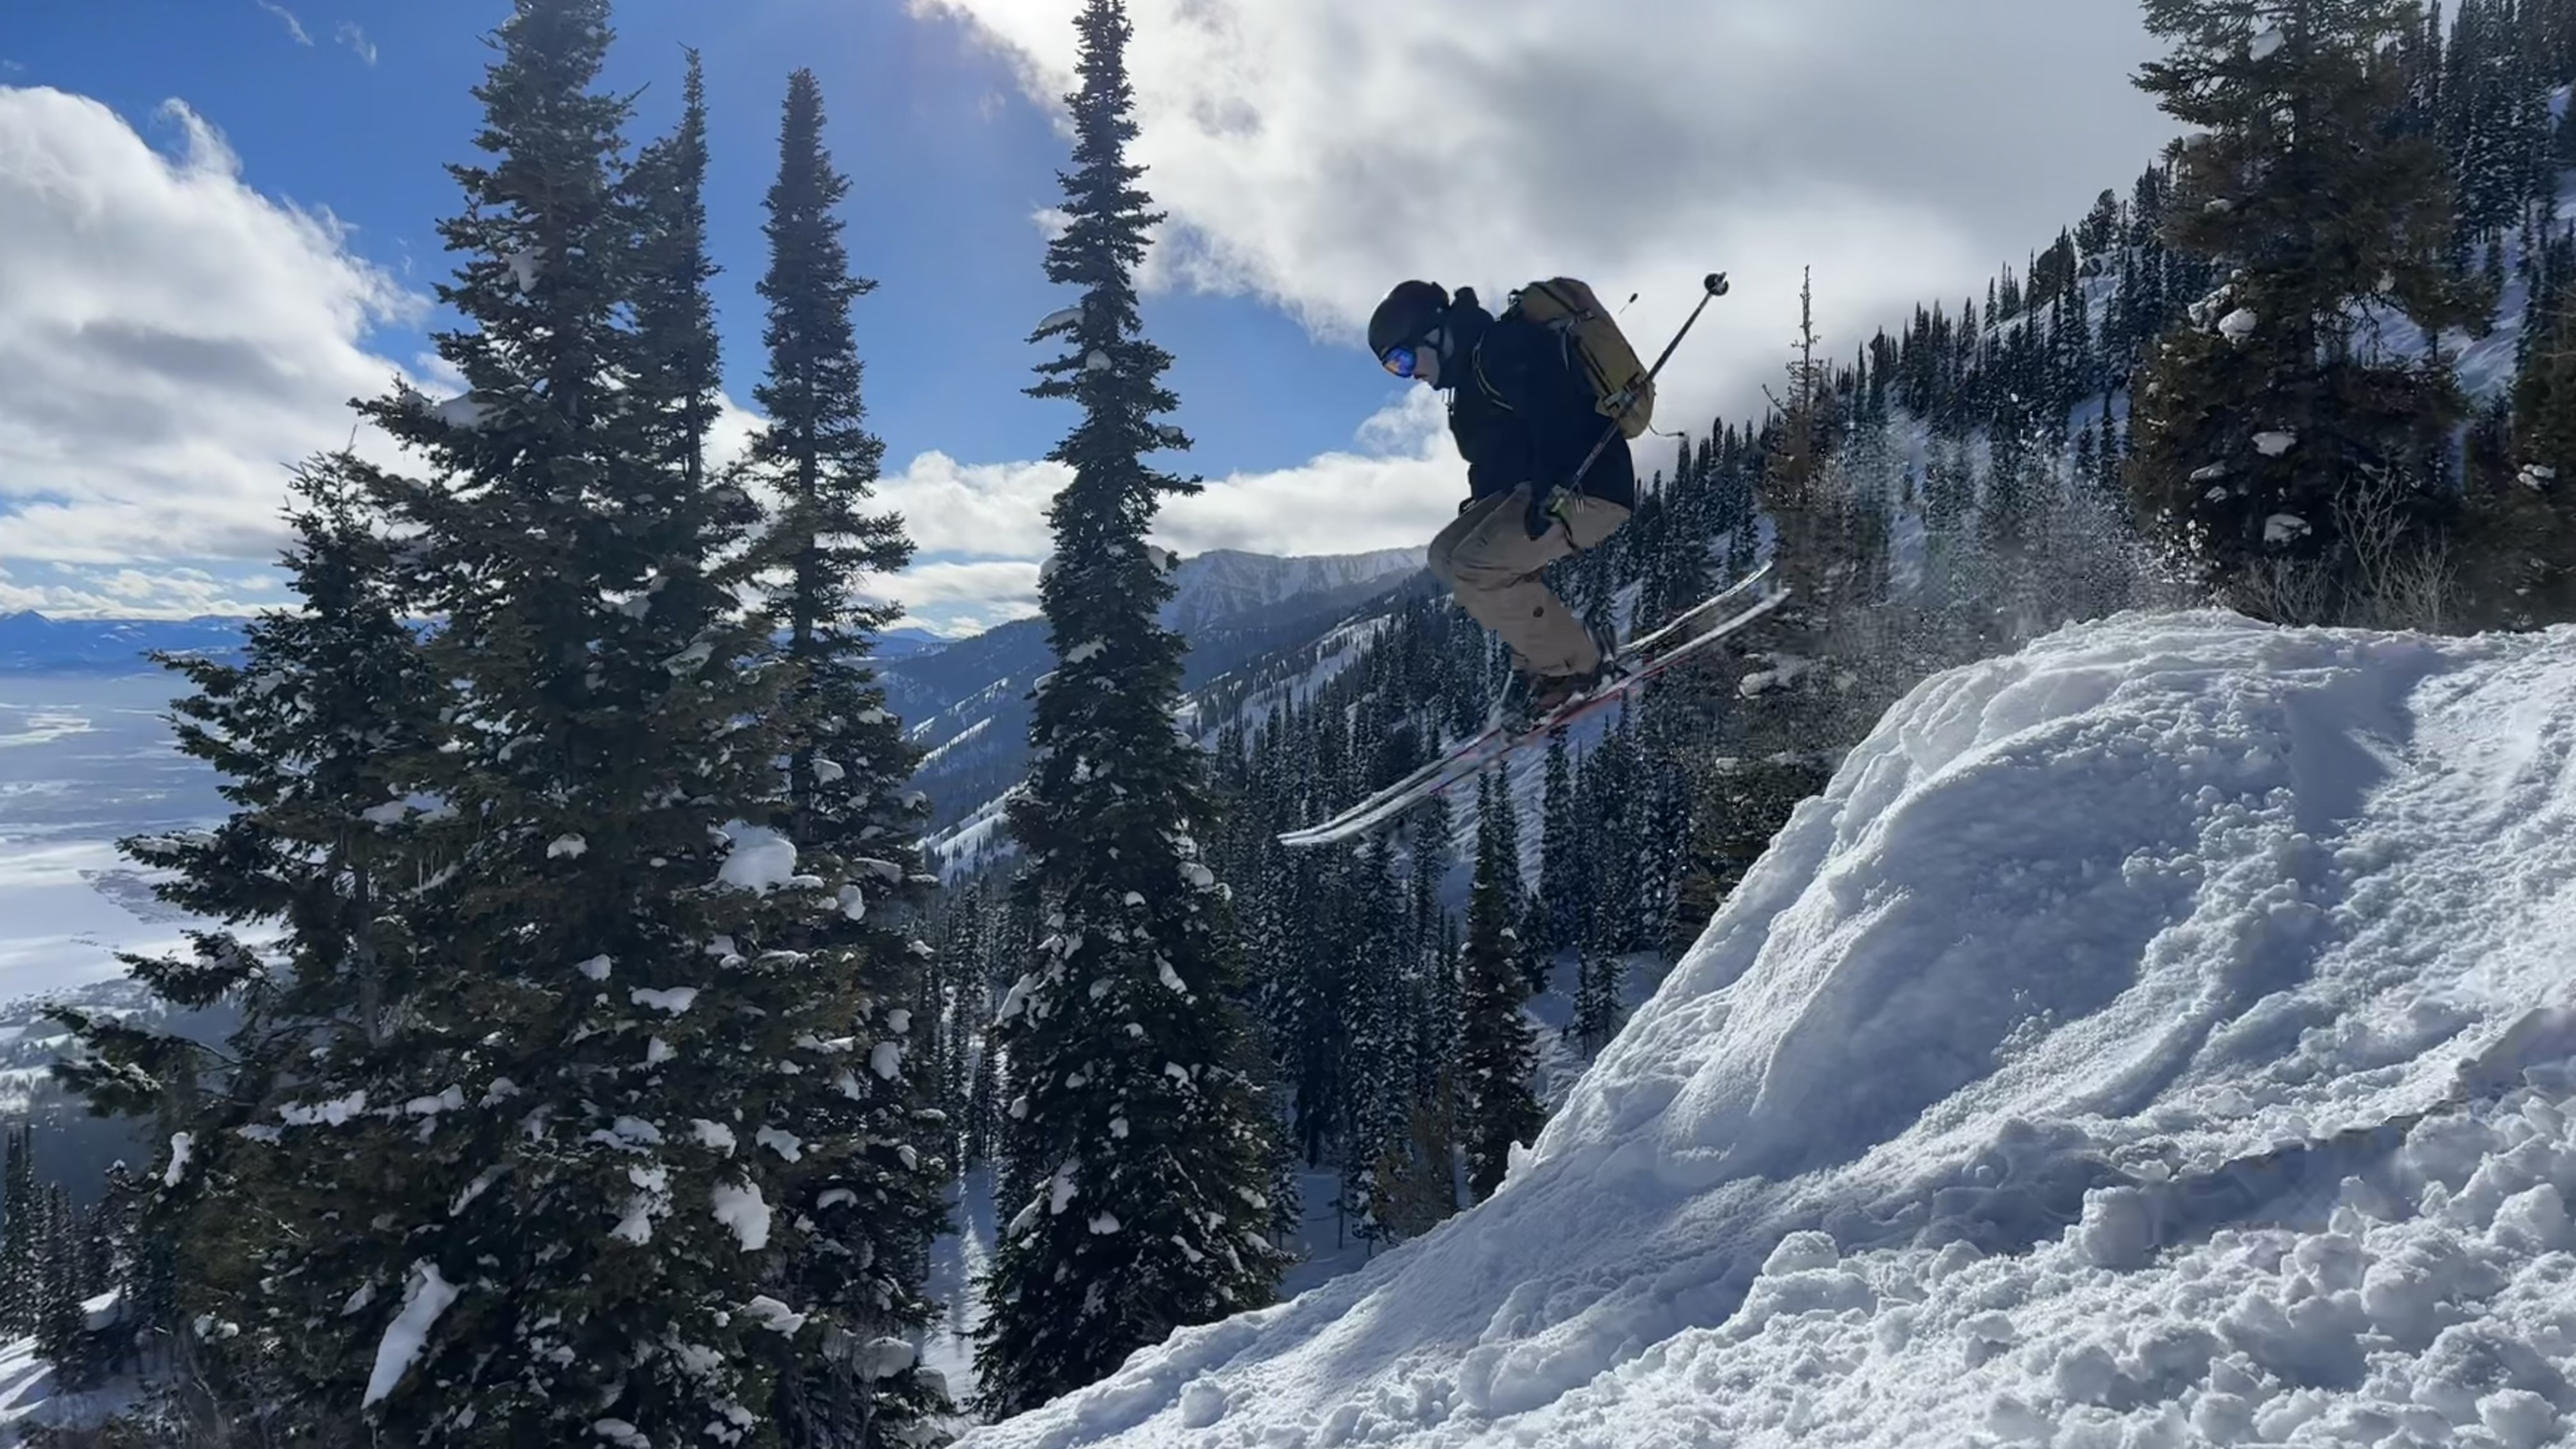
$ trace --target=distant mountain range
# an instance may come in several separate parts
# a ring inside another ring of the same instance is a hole
[[[913,626],[882,634],[877,654],[891,709],[906,721],[915,741],[931,753],[916,781],[938,803],[939,823],[947,824],[1009,786],[1024,773],[1029,720],[1027,694],[1054,662],[1043,619],[1014,621],[972,637],[950,641]],[[1282,557],[1220,549],[1182,559],[1171,571],[1176,593],[1161,611],[1163,622],[1191,640],[1184,686],[1194,688],[1263,655],[1316,638],[1355,609],[1421,572],[1424,551],[1417,547],[1346,555]],[[0,614],[0,674],[150,674],[152,651],[238,656],[247,619],[233,615],[182,619],[53,619],[34,612]]]
[[[184,619],[53,619],[32,611],[0,614],[0,673],[122,673],[151,671],[150,652],[163,651],[225,657],[240,653],[247,619],[239,616],[200,616]],[[879,636],[878,657],[891,662],[949,646],[952,641],[915,627],[900,627]]]
[[[146,655],[152,651],[195,652],[221,656],[240,652],[245,618],[229,616],[205,616],[176,620],[126,619],[51,619],[31,611],[0,614],[0,672],[31,673],[144,672],[153,667]]]
[[[1270,605],[1379,582],[1394,574],[1409,574],[1424,565],[1425,549],[1419,546],[1346,555],[1278,557],[1233,550],[1214,550],[1184,559],[1174,571],[1175,596],[1162,611],[1163,626],[1194,635],[1211,625]]]
[[[934,825],[951,824],[1015,783],[1026,771],[1030,689],[1055,663],[1043,619],[1024,619],[907,659],[890,659],[882,672],[890,708],[907,722],[913,741],[930,752],[914,780],[934,801]],[[1314,639],[1355,609],[1422,572],[1422,548],[1344,555],[1285,558],[1221,549],[1183,559],[1173,570],[1175,594],[1160,613],[1164,623],[1190,639],[1184,685],[1191,689],[1261,656]]]

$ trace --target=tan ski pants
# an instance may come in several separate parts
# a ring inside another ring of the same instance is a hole
[[[1475,502],[1437,536],[1428,548],[1428,568],[1451,589],[1465,611],[1510,646],[1522,671],[1541,676],[1587,673],[1599,664],[1599,650],[1579,620],[1539,577],[1543,566],[1576,550],[1598,546],[1630,518],[1630,509],[1587,495],[1578,495],[1564,506],[1565,523],[1533,540],[1524,525],[1529,496],[1527,487]]]

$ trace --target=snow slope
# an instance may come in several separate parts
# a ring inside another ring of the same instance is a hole
[[[967,1439],[974,1449],[1338,1444],[1599,1446],[2376,1444],[2542,1446],[2576,1431],[2576,1008],[2576,630],[2472,640],[2270,629],[2225,614],[2122,615],[1920,685],[1800,811],[1688,957],[1583,1080],[1493,1201],[1289,1304],[1176,1336],[1100,1385]]]
[[[1174,596],[1161,608],[1163,625],[1188,634],[1248,611],[1281,604],[1310,594],[1337,591],[1421,570],[1426,547],[1418,546],[1344,555],[1279,557],[1226,549],[1213,550],[1185,559],[1173,570]]]

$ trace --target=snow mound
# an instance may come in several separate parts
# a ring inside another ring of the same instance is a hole
[[[2268,628],[2227,614],[2124,615],[1925,682],[1793,819],[1653,1000],[1602,1056],[1491,1202],[1293,1302],[1174,1337],[1094,1387],[966,1439],[976,1449],[1118,1446],[1813,1445],[2555,1444],[2576,1430],[2576,1008],[2576,629],[2468,640]]]

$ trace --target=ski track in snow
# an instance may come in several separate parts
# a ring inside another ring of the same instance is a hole
[[[2224,614],[2122,615],[1926,681],[1794,818],[1690,954],[1583,1079],[1493,1201],[1287,1304],[1174,1336],[1104,1382],[966,1440],[971,1449],[1071,1449],[1075,1446],[1829,1445],[2550,1444],[2576,1427],[2576,1226],[2576,1009],[2576,628],[2468,640],[2267,628]]]

